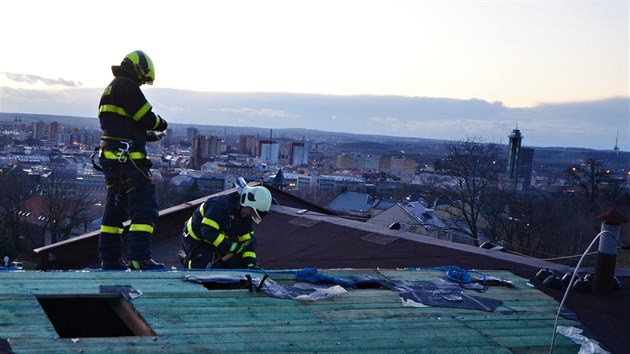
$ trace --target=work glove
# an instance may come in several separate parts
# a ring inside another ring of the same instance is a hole
[[[166,130],[168,125],[166,121],[161,116],[156,114],[156,117],[159,122],[159,123],[156,128],[157,131],[164,131]]]
[[[257,266],[257,260],[255,248],[256,247],[252,244],[248,244],[250,245],[245,245],[245,247],[244,252],[240,255],[243,263],[248,269],[258,269]]]
[[[237,255],[238,255],[244,252],[247,246],[243,243],[239,242],[233,242],[231,246],[229,247],[228,252],[229,253],[233,253]]]
[[[149,142],[155,142],[160,140],[166,135],[165,132],[153,131],[147,131],[146,134],[146,141]]]

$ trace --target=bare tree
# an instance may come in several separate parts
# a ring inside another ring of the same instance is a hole
[[[91,202],[91,198],[83,193],[77,193],[74,175],[62,169],[56,169],[45,175],[42,181],[42,192],[47,197],[45,200],[45,228],[50,232],[52,244],[70,238],[74,229],[86,222]]]
[[[573,166],[567,170],[565,174],[568,180],[571,184],[579,187],[583,193],[587,196],[587,200],[592,204],[594,204],[602,186],[605,182],[609,180],[610,171],[601,166],[601,161],[591,158],[582,161],[579,166]]]
[[[196,181],[190,186],[183,188],[172,185],[168,180],[162,180],[158,182],[155,182],[160,209],[164,209],[176,205],[180,204],[203,197],[203,196],[198,187]]]
[[[479,234],[484,222],[482,213],[488,202],[488,196],[491,190],[496,188],[498,175],[500,168],[496,162],[500,147],[497,143],[486,143],[481,137],[469,137],[463,140],[446,143],[447,157],[441,164],[441,172],[445,175],[447,182],[442,183],[434,188],[431,194],[436,196],[448,206],[444,210],[454,222],[451,227],[465,234],[472,238],[477,245],[479,241]]]

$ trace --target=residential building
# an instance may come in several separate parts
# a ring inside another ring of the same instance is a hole
[[[293,166],[308,165],[308,148],[304,142],[290,142],[290,153],[289,157],[290,163]]]
[[[272,164],[276,164],[278,162],[279,154],[279,147],[278,143],[272,140],[259,140],[258,142],[259,150],[260,154],[258,155],[264,162]]]

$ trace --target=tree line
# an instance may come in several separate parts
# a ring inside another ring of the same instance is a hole
[[[449,220],[448,228],[466,236],[471,244],[479,245],[486,240],[511,252],[544,259],[552,259],[572,266],[578,260],[568,257],[581,254],[599,232],[601,223],[598,216],[609,209],[616,209],[625,215],[630,215],[630,188],[622,178],[618,178],[596,158],[586,158],[581,164],[565,167],[563,177],[568,187],[560,192],[525,189],[521,190],[506,183],[503,165],[496,162],[504,160],[501,146],[478,137],[472,137],[462,140],[445,143],[446,156],[435,163],[435,172],[425,180],[420,190],[415,192]],[[98,226],[89,223],[97,220],[103,210],[94,206],[95,198],[89,191],[78,191],[76,187],[76,172],[55,167],[41,175],[29,175],[17,166],[0,169],[0,256],[8,255],[12,259],[27,259],[33,248],[60,241],[95,230]],[[203,197],[195,184],[183,191],[165,181],[155,181],[161,209]],[[328,192],[320,192],[306,188],[295,192],[301,198],[325,207],[335,196]],[[28,214],[26,202],[35,196],[40,197],[39,209],[29,211],[39,214],[36,218]],[[401,200],[410,193],[410,187],[400,184],[401,188],[393,191],[395,199]],[[627,232],[627,225],[623,225],[622,236]]]

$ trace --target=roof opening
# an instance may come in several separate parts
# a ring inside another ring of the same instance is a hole
[[[359,289],[386,289],[378,280],[368,281],[370,280],[366,281],[362,281],[358,282],[355,284],[358,290]]]
[[[209,290],[230,290],[247,289],[251,287],[250,282],[246,279],[238,279],[233,282],[210,280],[201,282],[204,287]]]
[[[254,284],[254,280],[248,273],[244,276],[222,275],[201,276],[203,277],[191,276],[187,276],[183,279],[189,281],[202,284],[207,290],[228,290],[249,289],[249,291],[253,291],[255,287],[262,286],[260,285],[267,277],[265,276],[258,284]]]
[[[60,338],[110,337],[131,336],[152,336],[156,334],[145,321],[132,304],[124,299],[118,294],[105,294],[89,295],[82,294],[78,295],[39,295],[37,298]]]

